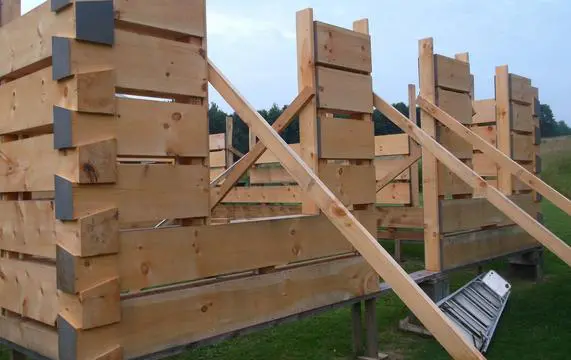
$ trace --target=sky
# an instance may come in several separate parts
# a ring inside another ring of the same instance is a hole
[[[471,71],[475,76],[475,99],[494,97],[494,66],[508,64],[510,72],[531,78],[533,85],[539,88],[540,101],[551,106],[557,120],[564,120],[571,125],[571,106],[567,100],[571,91],[571,40],[571,0],[303,0],[207,0],[209,57],[224,73],[241,93],[258,109],[267,108],[276,103],[281,106],[289,103],[297,95],[297,75],[295,29],[295,12],[312,6],[316,20],[350,28],[354,19],[369,18],[373,56],[373,86],[375,91],[390,102],[407,101],[407,84],[418,83],[417,59],[419,38],[434,37],[435,53],[453,57],[455,53],[468,51],[470,55]],[[44,1],[38,0],[22,0],[23,11],[27,11]],[[209,99],[230,110],[219,96],[212,90]]]

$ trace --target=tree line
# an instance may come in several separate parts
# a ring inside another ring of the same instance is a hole
[[[232,116],[234,119],[233,146],[243,153],[247,153],[249,146],[249,133],[247,125],[241,121],[239,117],[236,113],[230,114],[225,113],[216,103],[211,103],[208,113],[209,125],[209,130],[210,134],[221,133],[225,132],[226,127],[225,122],[227,116]],[[552,137],[566,135],[571,135],[571,128],[563,121],[557,121],[549,105],[545,104],[541,104],[540,113],[540,129],[542,137]],[[375,136],[379,135],[396,134],[403,132],[387,118],[376,109],[373,114],[373,119],[375,132]],[[286,142],[291,144],[299,142],[299,119],[296,117],[292,123],[281,133],[282,137]],[[259,113],[270,125],[274,123],[287,107],[285,106],[281,107],[275,104],[268,109],[260,110]],[[404,115],[408,117],[409,113],[409,107],[404,103],[400,102],[392,105]],[[420,126],[420,109],[417,107],[417,119]]]

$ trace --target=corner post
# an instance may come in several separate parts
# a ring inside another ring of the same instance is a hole
[[[509,70],[507,65],[496,67],[495,74],[495,87],[496,109],[497,135],[497,148],[511,158],[512,154],[511,132],[512,114],[510,103],[510,77]],[[512,175],[506,170],[500,167],[498,169],[498,189],[507,196],[512,195],[513,189]]]
[[[226,168],[229,168],[234,162],[234,155],[232,151],[233,149],[233,117],[229,115],[226,119],[225,145],[226,149]]]

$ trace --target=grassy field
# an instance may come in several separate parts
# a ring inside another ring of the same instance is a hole
[[[535,359],[571,359],[571,309],[568,305],[571,298],[571,269],[547,251],[545,259],[545,280],[538,284],[512,279],[513,292],[487,355],[488,359],[516,360]],[[320,316],[289,324],[212,346],[191,351],[174,358],[180,360],[330,360],[351,359],[350,309],[340,309]],[[381,350],[390,354],[392,360],[407,359],[448,359],[449,357],[435,340],[400,332],[397,328],[398,321],[407,315],[407,309],[397,297],[391,294],[381,298],[378,304],[378,320]],[[571,193],[571,156],[566,154],[568,148],[571,155],[571,139],[568,144],[560,141],[554,147],[544,150],[544,179],[570,197]],[[571,219],[545,200],[542,206],[547,226],[565,241],[571,243]],[[405,267],[410,270],[417,270],[422,260],[422,246],[406,245],[403,250],[407,260]],[[459,287],[477,274],[474,270],[453,274],[451,280],[453,288]],[[505,274],[507,269],[504,263],[498,262],[486,266]],[[0,350],[0,360],[8,360],[7,351]]]

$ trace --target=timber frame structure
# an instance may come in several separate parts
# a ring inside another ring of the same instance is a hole
[[[419,42],[420,96],[409,86],[409,105],[422,108],[422,128],[417,126],[414,110],[408,119],[373,92],[370,36],[367,19],[356,21],[350,30],[315,21],[311,8],[297,13],[299,94],[271,127],[239,93],[207,57],[205,0],[51,0],[19,18],[19,1],[3,1],[0,34],[0,228],[0,340],[29,357],[67,360],[160,358],[189,348],[353,303],[354,346],[362,347],[360,301],[365,301],[367,336],[366,356],[376,356],[375,298],[391,288],[455,359],[485,358],[455,328],[418,284],[448,271],[495,258],[547,248],[571,265],[571,249],[542,225],[538,207],[539,193],[571,215],[571,202],[535,176],[539,171],[538,92],[529,79],[509,73],[507,65],[496,68],[496,99],[475,101],[467,53],[452,58],[434,54],[432,38]],[[208,137],[208,83],[214,86],[252,131],[250,152],[239,155],[231,143],[231,120],[226,135]],[[426,270],[408,275],[378,242],[377,238],[424,240]],[[375,107],[404,131],[402,135],[374,137],[372,114]],[[278,135],[299,114],[301,144],[289,146]],[[235,186],[249,172],[250,186]],[[414,168],[422,157],[422,179]],[[422,180],[422,208],[418,189]]]

